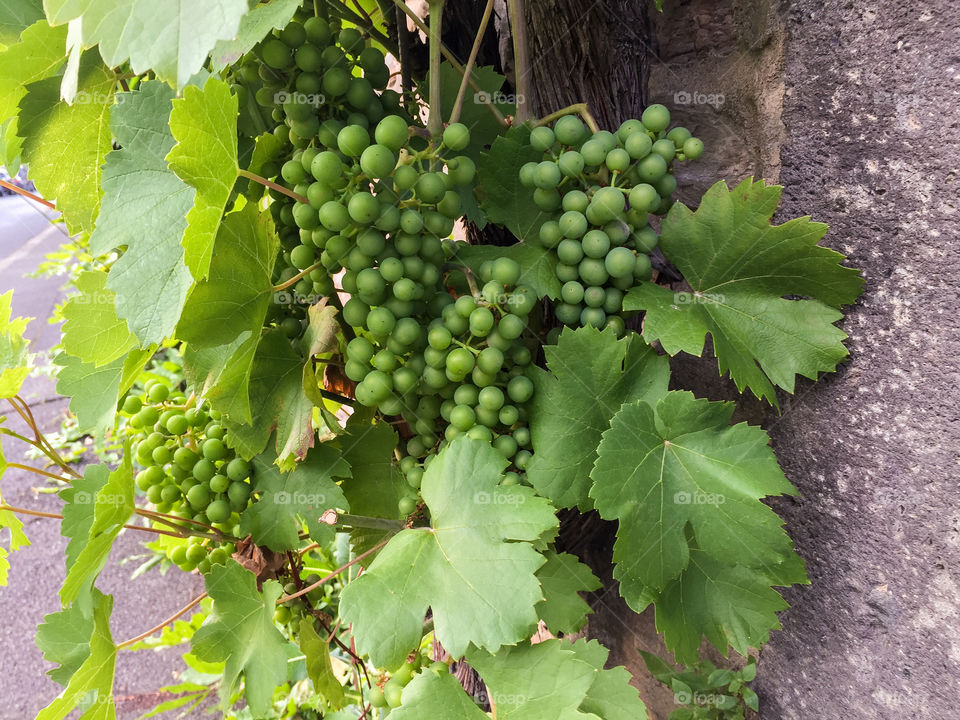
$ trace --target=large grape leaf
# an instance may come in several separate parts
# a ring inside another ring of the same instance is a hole
[[[220,689],[221,700],[225,706],[237,688],[239,677],[243,675],[246,700],[254,716],[263,717],[272,703],[274,688],[287,679],[287,642],[275,626],[273,620],[276,600],[283,594],[282,586],[274,580],[263,581],[262,592],[258,591],[256,576],[232,560],[223,565],[214,565],[205,578],[206,591],[213,600],[211,614],[191,640],[192,652],[203,661],[226,663]]]
[[[840,265],[843,255],[817,244],[828,228],[804,216],[776,226],[769,223],[780,199],[781,188],[748,178],[731,191],[722,180],[708,190],[696,212],[675,203],[663,224],[660,247],[668,260],[677,266],[694,292],[681,294],[651,283],[643,283],[629,292],[624,301],[625,310],[646,310],[643,334],[651,343],[656,339],[671,356],[681,351],[701,356],[706,334],[710,333],[721,374],[728,372],[741,392],[747,387],[776,407],[775,385],[793,393],[796,374],[816,380],[818,372],[831,371],[848,355],[842,342],[847,336],[833,324],[843,317],[836,307],[856,301],[864,283],[857,270]],[[785,299],[790,295],[808,299]]]
[[[590,493],[602,518],[620,521],[614,550],[615,576],[621,583],[621,593],[634,608],[643,590],[660,591],[687,566],[689,554],[687,534],[688,524],[699,546],[718,562],[763,568],[779,566],[792,552],[792,543],[782,528],[783,522],[760,498],[796,492],[778,465],[765,430],[743,423],[729,426],[734,404],[697,400],[691,393],[672,391],[654,406],[642,401],[624,405],[614,417],[599,446]]]
[[[175,99],[169,119],[170,129],[177,143],[169,152],[166,158],[170,168],[182,180],[197,190],[194,205],[187,216],[187,227],[182,240],[186,264],[196,280],[206,277],[218,228],[237,175],[237,100],[226,83],[211,76],[202,89],[192,86],[185,87],[182,98]]]
[[[472,648],[466,657],[479,673],[487,686],[495,720],[540,720],[544,718],[556,718],[560,720],[646,720],[646,709],[636,690],[630,686],[630,674],[622,667],[603,669],[609,652],[596,641],[580,640],[572,644],[564,640],[552,639],[537,644],[523,643],[515,647],[505,647],[493,654]]]
[[[373,423],[368,413],[361,410],[352,414],[346,425],[347,433],[339,438],[344,458],[351,467],[351,475],[342,479],[341,488],[349,503],[351,513],[359,515],[394,520],[400,520],[398,503],[407,493],[409,487],[394,460],[394,453],[398,440],[397,434],[392,426],[384,422]],[[355,552],[361,553],[373,547],[391,534],[389,530],[366,528],[354,528],[351,532],[351,542]]]
[[[0,121],[17,116],[19,102],[26,92],[26,86],[55,74],[62,66],[65,60],[65,50],[66,28],[52,28],[42,19],[23,30],[19,38],[0,54]],[[0,0],[0,8],[4,7],[4,1]]]
[[[551,218],[551,214],[541,211],[533,201],[533,191],[520,183],[519,170],[526,162],[540,162],[543,158],[543,153],[533,149],[528,143],[530,130],[527,126],[517,126],[494,140],[489,151],[481,156],[477,166],[477,192],[489,221],[504,225],[521,241],[538,242],[540,225]]]
[[[146,81],[134,91],[120,94],[111,116],[112,133],[122,148],[109,153],[104,171],[104,203],[90,242],[93,254],[103,254],[125,245],[126,250],[110,269],[107,286],[117,295],[117,312],[143,344],[161,341],[173,332],[193,280],[185,262],[181,241],[186,225],[186,216],[193,206],[195,190],[179,179],[168,167],[164,158],[175,142],[168,125],[174,91],[160,81]]]
[[[86,657],[70,678],[68,684],[61,694],[38,714],[36,720],[63,720],[77,707],[85,708],[77,720],[113,720],[116,716],[113,693],[113,685],[117,651],[110,631],[109,622],[113,604],[113,597],[93,590],[93,626],[88,645],[89,650]]]
[[[591,471],[596,457],[596,448],[611,419],[623,403],[640,399],[655,401],[666,393],[669,376],[669,363],[634,335],[618,340],[612,330],[600,331],[590,326],[574,330],[565,327],[556,346],[545,346],[548,372],[536,371],[534,377],[537,387],[533,402],[531,427],[534,455],[527,468],[527,477],[538,493],[551,499],[557,506],[590,509],[593,503],[588,495]]]
[[[220,225],[208,277],[193,288],[177,328],[177,336],[189,343],[184,362],[190,383],[201,388],[214,407],[238,423],[249,423],[252,419],[248,386],[257,348],[267,312],[273,299],[271,279],[278,248],[278,243],[269,213],[259,213],[255,205],[251,203],[239,211],[228,214]]]
[[[62,312],[65,321],[62,328],[63,335],[61,344],[65,352],[85,362],[99,366],[107,364],[127,354],[137,343],[137,339],[129,330],[125,321],[117,317],[115,303],[115,294],[106,287],[107,273],[100,271],[85,271],[78,276],[74,284],[79,293],[71,298],[64,306]]]
[[[84,56],[80,64],[79,91],[77,101],[70,105],[60,100],[59,77],[47,77],[30,84],[19,105],[18,135],[23,138],[23,159],[30,167],[30,176],[40,193],[50,200],[55,200],[70,233],[92,230],[100,203],[100,187],[101,169],[111,146],[109,120],[116,77],[92,56]]]
[[[236,36],[231,39],[224,39],[217,42],[211,53],[211,64],[213,72],[219,72],[236,62],[251,49],[273,29],[281,29],[286,26],[302,3],[302,0],[272,0],[272,2],[257,5],[242,18]]]
[[[550,551],[546,554],[546,563],[536,572],[544,595],[544,600],[537,605],[536,610],[539,617],[552,634],[578,632],[586,622],[586,616],[593,611],[578,593],[600,589],[601,584],[588,567],[580,562],[572,554]]]
[[[276,452],[282,462],[292,457],[302,459],[316,439],[312,419],[314,403],[306,394],[303,387],[304,366],[307,361],[291,347],[290,342],[281,329],[275,328],[264,332],[257,348],[249,378],[251,421],[248,425],[225,417],[224,422],[233,446],[245,457],[250,458],[263,452],[273,432],[276,432]]]
[[[131,386],[140,370],[144,367],[157,347],[151,346],[145,349],[132,351],[127,355],[98,368],[92,363],[86,363],[65,353],[57,354],[53,363],[59,366],[56,389],[59,395],[70,398],[69,409],[78,419],[78,429],[99,436],[113,425],[119,396]]]
[[[95,625],[92,608],[83,603],[77,603],[58,612],[45,615],[43,623],[38,626],[36,636],[36,644],[43,653],[45,661],[59,665],[46,673],[61,686],[66,686],[76,671],[90,655],[90,641]]]
[[[426,718],[433,720],[488,720],[488,715],[482,711],[465,691],[456,678],[448,673],[435,673],[431,671],[418,673],[403,690],[400,706],[390,712],[393,720],[422,720]]]
[[[16,43],[26,29],[30,26],[43,18],[42,0],[0,0],[0,50]]]
[[[29,342],[23,335],[30,319],[21,317],[12,317],[12,302],[13,290],[0,295],[0,399],[15,397],[32,369],[28,346]]]
[[[665,644],[675,655],[678,662],[689,665],[698,661],[701,641],[704,636],[726,656],[729,645],[744,656],[750,647],[758,647],[768,641],[770,631],[781,627],[776,613],[787,608],[788,604],[771,586],[771,577],[759,570],[717,562],[709,553],[697,548],[690,548],[688,568],[677,579],[671,582],[655,600],[657,630],[664,634]],[[802,568],[798,567],[794,577],[775,579],[772,584],[806,581]]]
[[[545,560],[530,544],[557,526],[553,508],[526,486],[499,486],[506,461],[490,444],[465,437],[457,438],[432,461],[424,476],[420,492],[431,514],[431,526],[405,530],[393,537],[365,572],[343,590],[340,611],[345,620],[352,623],[358,650],[369,655],[378,667],[397,667],[420,641],[427,607],[432,609],[436,638],[455,657],[462,656],[470,644],[493,650],[528,637],[537,622],[535,607],[543,598],[535,573]]]
[[[293,550],[299,546],[300,517],[305,523],[311,538],[315,541],[325,543],[333,540],[333,529],[319,520],[324,511],[331,508],[348,509],[348,503],[341,490],[333,478],[347,476],[350,471],[339,450],[328,444],[322,444],[310,450],[305,459],[288,472],[282,472],[275,463],[275,454],[266,453],[254,458],[253,487],[261,493],[259,499],[242,513],[240,521],[241,536],[251,535],[255,543],[277,551]]]
[[[93,506],[93,518],[82,546],[73,563],[68,567],[67,576],[60,591],[61,600],[64,605],[74,601],[84,586],[95,578],[106,562],[114,541],[133,512],[134,502],[133,474],[129,448],[125,448],[123,462],[109,476],[106,482],[93,494],[79,492],[72,498],[75,505],[85,501]]]
[[[236,36],[243,16],[248,10],[248,0],[211,0],[201,3],[190,0],[167,0],[159,3],[154,0],[44,0],[44,9],[51,25],[60,25],[79,18],[82,29],[81,43],[85,48],[98,44],[104,61],[110,67],[122,66],[128,58],[132,69],[138,75],[152,69],[162,79],[180,89],[200,70],[209,53],[219,40],[230,40]]]
[[[67,572],[73,566],[87,542],[94,520],[94,511],[96,506],[93,501],[97,494],[109,480],[110,470],[106,465],[94,464],[85,466],[83,477],[74,479],[72,483],[57,494],[64,503],[61,512],[63,519],[61,523],[61,536],[68,538],[65,554],[65,565]]]

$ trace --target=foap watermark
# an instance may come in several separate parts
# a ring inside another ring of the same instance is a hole
[[[493,492],[479,491],[474,495],[474,503],[480,505],[519,505],[525,502],[525,496],[519,493],[512,493],[495,490]]]
[[[83,91],[78,91],[74,97],[72,104],[78,105],[91,104],[98,104],[103,105],[108,104],[113,101],[111,94],[98,91],[93,92]]]
[[[678,292],[674,294],[674,305],[702,304],[721,304],[725,302],[725,295],[714,293],[688,292]]]
[[[685,90],[681,90],[674,93],[673,100],[675,105],[707,105],[712,107],[717,111],[725,102],[725,95],[722,93],[706,93],[695,90],[691,91]]]
[[[474,697],[481,703],[488,703],[493,707],[498,708],[498,712],[502,712],[511,707],[519,707],[527,702],[527,696],[520,694],[514,694],[494,692],[490,693],[482,691]]]
[[[283,305],[314,305],[324,299],[324,296],[316,294],[305,294],[287,290],[288,291],[278,291],[273,294],[273,303]]]
[[[325,495],[317,493],[306,493],[298,492],[276,491],[273,497],[275,504],[280,505],[318,506],[325,505]]]
[[[479,91],[474,94],[474,104],[511,104],[515,105],[523,103],[526,100],[522,94],[508,94],[497,91],[493,92]]]
[[[720,505],[725,503],[725,496],[721,494],[711,493],[706,493],[698,491],[693,493],[686,491],[680,491],[675,493],[673,498],[674,504],[681,505]]]
[[[296,91],[280,91],[274,94],[274,103],[280,105],[285,105],[288,103],[299,105],[306,105],[314,107],[318,107],[326,103],[325,95],[318,93],[303,93]]]
[[[74,494],[72,502],[77,505],[86,505],[95,504],[99,505],[122,506],[128,503],[128,498],[122,494],[112,494],[99,492],[97,493],[92,493],[85,491],[79,491]]]
[[[879,106],[883,106],[894,109],[898,112],[902,112],[908,109],[918,110],[920,106],[920,96],[916,94],[900,93],[880,90],[873,93],[873,103]]]
[[[682,705],[713,706],[723,705],[727,704],[726,696],[721,694],[707,693],[683,690],[680,690],[674,693],[674,703]]]

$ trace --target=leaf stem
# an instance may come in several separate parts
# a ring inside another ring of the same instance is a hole
[[[310,204],[307,198],[277,183],[244,169],[238,169],[238,175],[275,190],[289,197],[305,204]]]
[[[530,93],[532,88],[530,80],[530,69],[526,27],[523,4],[523,0],[507,0],[510,23],[513,41],[515,90],[517,94],[516,113],[516,119],[520,124],[530,119]]]
[[[494,7],[495,0],[488,0],[475,37],[465,68],[454,106],[449,119],[449,123],[454,123],[458,121],[461,115],[467,89],[474,65]]]
[[[338,513],[336,523],[353,527],[359,527],[373,529],[377,529],[392,530],[396,531],[402,529],[403,525],[399,521],[373,517]]]
[[[596,120],[590,112],[587,103],[578,103],[566,107],[552,113],[540,119],[534,123],[534,127],[538,127],[546,125],[563,116],[575,114],[579,114],[593,132],[599,132],[599,126]]]
[[[31,472],[54,479],[64,481],[68,480],[61,475],[52,473],[30,466],[17,463],[7,463],[5,467],[19,469]]]
[[[184,607],[176,613],[158,625],[135,637],[117,644],[116,649],[121,649],[127,647],[147,638],[163,629],[168,625],[181,617],[201,602],[207,597],[207,593],[203,592]]]
[[[272,292],[278,292],[286,289],[294,285],[315,269],[322,267],[322,262],[319,261],[298,273],[285,282],[272,287]]]
[[[371,554],[377,551],[387,544],[388,540],[384,540],[330,573],[316,582],[299,590],[295,593],[288,595],[284,595],[277,600],[277,604],[281,604],[288,601],[304,595],[328,581],[332,579],[350,567]]]
[[[442,38],[441,36],[444,0],[428,0],[430,21],[429,28],[429,102],[430,106],[427,126],[433,139],[439,141],[443,133],[443,129],[440,67]],[[466,73],[463,77],[470,77]]]

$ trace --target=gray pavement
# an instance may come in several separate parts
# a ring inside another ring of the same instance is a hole
[[[40,518],[25,518],[25,530],[32,545],[13,554],[8,586],[0,589],[0,720],[29,720],[58,694],[61,688],[44,674],[50,668],[34,642],[35,629],[45,614],[59,610],[58,590],[64,576],[65,539],[59,535],[59,521]],[[27,332],[34,351],[49,349],[59,339],[59,328],[46,322],[62,294],[63,277],[31,279],[24,276],[36,269],[44,254],[54,250],[67,239],[60,227],[49,224],[49,212],[20,197],[0,197],[0,293],[14,289],[14,315],[35,317]],[[202,591],[202,579],[173,570],[164,577],[155,569],[132,581],[129,576],[139,563],[118,564],[122,559],[147,552],[142,546],[144,538],[128,532],[121,536],[97,585],[115,598],[111,628],[117,642],[138,634],[164,620]],[[122,652],[118,658],[115,687],[118,720],[131,720],[140,716],[157,702],[156,689],[176,681],[176,673],[183,668],[177,648],[158,651]],[[14,505],[58,513],[61,502],[38,475],[10,469],[0,481],[6,502]],[[66,408],[66,401],[56,395],[52,378],[31,376],[22,391],[44,431],[56,430]],[[23,449],[10,438],[3,438],[3,449],[8,461],[24,463]],[[17,422],[8,415],[6,422],[16,428]],[[211,717],[197,712],[187,717]]]

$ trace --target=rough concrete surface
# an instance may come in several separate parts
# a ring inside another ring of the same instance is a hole
[[[59,610],[58,590],[63,581],[65,540],[59,533],[59,521],[34,517],[23,519],[31,545],[12,554],[8,586],[0,589],[0,720],[28,720],[59,694],[61,688],[44,674],[50,667],[34,643],[35,628],[46,614]],[[28,279],[24,276],[34,270],[44,254],[56,249],[65,238],[59,228],[51,226],[47,218],[21,198],[0,197],[0,292],[14,289],[13,315],[35,317],[27,332],[34,350],[46,350],[59,340],[59,327],[45,323],[59,300],[63,278]],[[155,569],[132,581],[128,578],[139,563],[117,564],[125,558],[144,554],[143,539],[128,531],[120,537],[97,586],[116,597],[111,627],[116,642],[138,634],[164,620],[202,591],[202,580],[175,570],[162,577]],[[175,673],[183,668],[177,650],[121,652],[117,665],[115,692],[118,720],[134,720],[158,702],[156,690],[175,681]],[[61,503],[39,476],[11,468],[1,479],[4,500],[11,505],[58,513]],[[22,391],[42,429],[48,432],[57,430],[67,403],[56,396],[52,378],[31,376]],[[36,461],[25,459],[23,445],[9,438],[2,439],[7,461],[37,465]],[[6,423],[22,432],[25,426],[5,406]],[[188,717],[201,718],[199,711]]]

